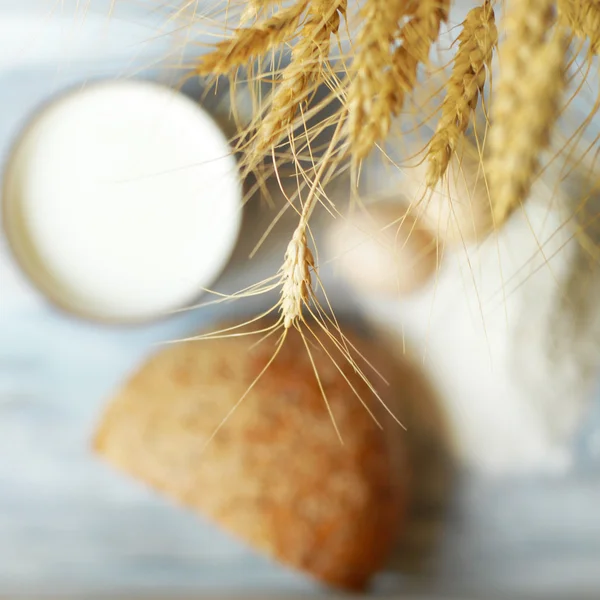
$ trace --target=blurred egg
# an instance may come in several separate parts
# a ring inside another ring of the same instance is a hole
[[[342,276],[353,285],[365,290],[388,294],[408,294],[419,289],[429,281],[435,272],[438,261],[436,239],[418,220],[406,212],[406,207],[397,202],[378,202],[368,206],[366,212],[356,212],[345,218],[336,220],[328,232],[328,241],[329,251]]]

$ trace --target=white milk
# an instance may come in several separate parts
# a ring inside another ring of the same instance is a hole
[[[194,101],[168,88],[144,81],[102,82],[69,94],[50,105],[36,117],[17,144],[6,170],[4,193],[6,229],[19,262],[44,291],[63,307],[92,318],[113,321],[139,321],[159,316],[194,300],[219,274],[230,256],[241,223],[241,187],[235,159],[222,132]]]

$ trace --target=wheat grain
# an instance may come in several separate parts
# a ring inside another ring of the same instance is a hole
[[[492,125],[489,136],[489,150],[488,175],[495,226],[500,227],[513,210],[523,202],[528,194],[538,168],[540,154],[549,144],[552,129],[560,111],[562,95],[565,88],[565,58],[567,49],[564,36],[560,32],[550,33],[554,20],[554,2],[550,0],[515,0],[505,18],[507,33],[507,38],[500,47],[501,74],[492,103]]]
[[[391,118],[402,110],[406,94],[414,89],[417,78],[418,65],[428,63],[431,48],[439,36],[440,24],[447,20],[450,0],[420,0],[419,2],[372,0],[366,5],[372,11],[364,15],[367,21],[359,40],[353,71],[354,78],[347,96],[350,116],[349,131],[354,158],[361,159],[367,156],[376,142],[386,137],[391,126]],[[403,25],[398,25],[402,18],[409,18]],[[383,2],[386,10],[379,6]]]
[[[211,52],[203,55],[195,70],[196,75],[219,75],[228,73],[234,68],[242,65],[295,36],[298,27],[309,0],[298,0],[295,4],[280,10],[273,16],[266,20],[250,27],[237,29],[232,38],[218,43]]]
[[[254,150],[257,156],[262,156],[265,152],[293,122],[299,106],[307,96],[323,78],[323,65],[328,59],[330,52],[331,38],[339,29],[341,18],[346,14],[347,0],[312,0],[309,9],[309,16],[302,30],[300,39],[293,49],[291,62],[284,70],[280,83],[272,98],[270,111],[261,124],[258,132]]]
[[[575,35],[584,40],[589,40],[591,53],[596,55],[600,54],[600,2],[597,0],[558,0],[558,9],[561,22],[569,27]]]
[[[428,149],[428,166],[426,180],[428,187],[433,188],[446,172],[452,155],[468,126],[471,115],[476,108],[479,96],[482,92],[486,79],[486,71],[491,68],[492,54],[498,40],[498,33],[495,22],[495,15],[490,2],[486,1],[483,5],[470,11],[462,25],[462,30],[458,38],[459,45],[449,80],[446,87],[446,94],[442,106],[442,114]]]

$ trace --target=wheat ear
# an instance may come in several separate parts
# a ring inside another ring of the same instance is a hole
[[[559,19],[570,28],[575,35],[584,40],[589,40],[591,54],[600,55],[600,2],[597,0],[558,0]]]
[[[505,18],[507,35],[499,50],[501,73],[492,102],[492,124],[489,136],[488,180],[490,185],[493,214],[496,228],[501,226],[511,212],[526,199],[538,168],[540,153],[548,147],[552,130],[560,112],[562,96],[566,85],[565,62],[567,47],[565,37],[560,32],[550,31],[554,22],[554,0],[514,0]]]
[[[240,18],[240,26],[247,24],[251,21],[255,21],[261,17],[264,11],[272,5],[278,3],[280,0],[246,0],[246,7],[242,12]]]
[[[426,181],[428,187],[433,188],[446,173],[451,157],[468,126],[472,114],[476,108],[479,96],[482,92],[486,81],[486,71],[490,70],[493,51],[497,44],[498,36],[493,8],[490,2],[486,1],[483,5],[470,11],[462,25],[462,30],[458,38],[459,45],[449,80],[446,87],[446,95],[443,102],[441,117],[429,146],[427,158],[428,162]]]
[[[195,69],[195,73],[201,75],[219,75],[229,73],[233,68],[238,67],[263,54],[269,50],[294,37],[309,0],[299,0],[294,4],[280,10],[274,15],[262,22],[250,27],[237,29],[232,38],[218,43],[211,52],[203,55]]]
[[[420,64],[427,64],[432,46],[437,40],[439,36],[441,23],[447,22],[451,0],[421,0],[411,4],[410,18],[403,26],[400,33],[400,44],[394,52],[392,75],[395,81],[395,90],[393,108],[395,114],[403,109],[406,94],[411,92],[416,84],[418,68]]]
[[[315,267],[313,255],[307,244],[306,223],[302,222],[295,231],[286,251],[282,272],[281,304],[280,308],[285,329],[289,328],[301,318],[303,307],[309,301],[312,290],[311,270]]]
[[[246,25],[249,21],[255,20],[259,17],[263,7],[263,3],[259,0],[247,0],[247,4],[245,8],[242,12],[240,18],[240,26]]]
[[[331,36],[338,32],[342,16],[346,14],[347,0],[311,0],[308,19],[302,29],[300,40],[293,48],[291,62],[284,70],[278,87],[272,98],[270,111],[260,125],[255,144],[256,155],[262,156],[292,123],[296,115],[298,108],[308,95],[323,78],[323,64],[328,60],[331,44]]]
[[[348,112],[348,133],[353,154],[357,159],[362,159],[367,155],[377,140],[384,138],[387,134],[391,125],[392,105],[394,94],[394,81],[390,74],[393,61],[393,45],[396,38],[400,19],[405,15],[408,3],[406,0],[367,0],[361,10],[360,15],[364,24],[357,37],[355,54],[350,73],[350,83],[347,100]]]
[[[402,110],[406,94],[413,90],[417,77],[418,65],[428,63],[431,48],[439,36],[441,22],[447,21],[450,0],[422,0],[418,2],[391,0],[372,0],[365,5],[366,24],[359,38],[353,71],[354,79],[348,92],[348,104],[350,116],[349,133],[353,154],[358,160],[366,157],[376,142],[387,137],[391,124],[391,118]],[[408,16],[408,20],[400,26],[399,21]],[[383,2],[385,11],[381,6]]]

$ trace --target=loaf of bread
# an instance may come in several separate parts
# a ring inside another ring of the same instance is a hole
[[[402,429],[385,413],[365,382],[323,331],[313,337],[306,331],[308,345],[319,375],[322,391],[300,333],[291,329],[276,359],[251,388],[272,356],[279,338],[277,334],[258,344],[255,336],[185,342],[166,347],[150,358],[114,398],[103,417],[94,441],[96,451],[115,466],[155,488],[182,505],[194,509],[264,553],[333,586],[360,592],[386,561],[406,513],[407,499],[402,450],[393,440],[402,441]],[[352,351],[386,400],[392,390]],[[359,400],[358,395],[381,422],[382,430]],[[353,336],[361,352],[369,345]],[[333,425],[332,416],[342,437],[342,444]],[[224,425],[212,436],[227,416]]]

